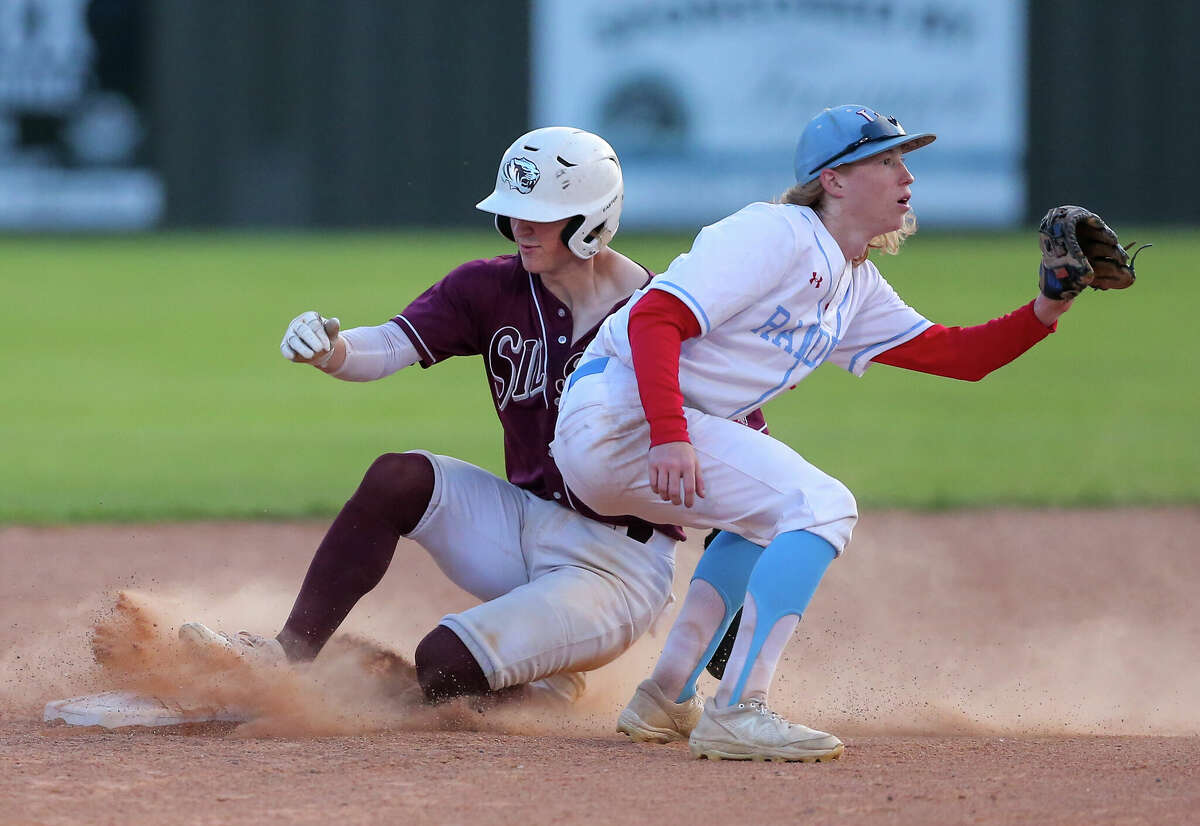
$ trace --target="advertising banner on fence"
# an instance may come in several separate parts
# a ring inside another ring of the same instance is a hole
[[[142,63],[145,47],[146,4],[141,0],[0,0],[0,229],[33,230],[130,230],[154,226],[163,212],[164,196],[161,180],[145,163],[145,92],[147,85]]]
[[[908,159],[916,180],[913,204],[924,225],[1005,226],[1020,220],[1024,206],[1026,0],[981,3],[970,0],[607,0],[602,4],[580,4],[572,0],[534,0],[532,28],[532,125],[576,125],[607,137],[622,158],[627,183],[624,225],[633,228],[692,228],[723,216],[752,201],[773,199],[791,184],[794,143],[807,120],[826,106],[855,102],[897,117],[909,132],[936,131],[939,141]]]

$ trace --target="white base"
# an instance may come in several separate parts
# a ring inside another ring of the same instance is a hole
[[[233,709],[182,703],[170,699],[144,695],[129,691],[111,691],[54,701],[46,704],[43,716],[43,722],[61,721],[69,725],[114,728],[129,726],[169,726],[187,723],[210,722],[245,722],[249,717],[243,712]]]

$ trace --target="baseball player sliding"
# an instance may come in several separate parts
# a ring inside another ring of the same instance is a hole
[[[934,134],[907,134],[898,121],[864,106],[848,105],[822,111],[803,130],[795,156],[796,184],[775,203],[754,203],[703,230],[688,251],[604,323],[573,374],[562,402],[553,448],[567,485],[601,514],[628,513],[652,521],[723,530],[703,555],[659,661],[619,716],[618,729],[639,740],[687,739],[695,757],[815,761],[839,757],[844,748],[838,737],[787,721],[768,707],[768,690],[783,650],[828,566],[845,549],[858,516],[851,491],[779,440],[730,422],[793,387],[826,361],[861,376],[874,362],[973,382],[1014,359],[1050,334],[1082,286],[1121,287],[1133,282],[1132,261],[1102,220],[1078,207],[1057,208],[1042,223],[1041,290],[1031,303],[981,326],[948,328],[931,322],[903,302],[867,256],[874,249],[894,254],[916,227],[910,203],[912,178],[903,155],[935,141]],[[695,682],[740,607],[744,615],[716,696],[700,702]]]
[[[493,193],[476,206],[494,214],[498,232],[517,245],[517,253],[461,264],[385,324],[340,331],[338,322],[307,311],[290,322],[280,348],[285,357],[346,381],[375,381],[417,363],[427,369],[453,356],[480,355],[504,436],[507,481],[459,459],[419,451],[383,454],[373,463],[318,547],[289,617],[274,640],[247,632],[221,633],[194,621],[181,627],[180,637],[202,648],[228,649],[248,658],[301,661],[314,658],[359,599],[382,580],[402,535],[420,544],[452,581],[482,601],[477,607],[447,616],[417,645],[414,659],[421,688],[430,702],[465,694],[485,695],[520,687],[572,700],[584,689],[582,673],[614,659],[643,634],[668,601],[680,528],[622,516],[599,516],[576,499],[563,481],[549,449],[564,383],[604,318],[647,283],[652,274],[608,245],[618,227],[623,201],[623,180],[618,158],[605,140],[582,130],[551,126],[522,135],[502,156]]]

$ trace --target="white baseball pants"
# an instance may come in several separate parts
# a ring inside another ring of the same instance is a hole
[[[807,530],[829,541],[840,554],[848,543],[858,514],[853,496],[842,483],[812,465],[784,443],[738,423],[685,407],[688,430],[706,487],[706,497],[689,508],[662,500],[649,486],[647,458],[649,434],[633,371],[614,358],[609,360],[603,371],[579,377],[562,396],[552,453],[571,491],[600,514],[632,514],[655,523],[728,530],[764,547],[785,531]]]
[[[455,458],[421,452],[431,460],[435,471],[434,491],[428,509],[408,538],[420,543],[453,582],[482,601],[478,606],[443,618],[441,622],[458,635],[482,667],[492,689],[528,683],[556,673],[588,671],[615,659],[647,630],[669,601],[674,573],[674,540],[657,532],[644,544],[628,536],[625,529],[597,522],[557,504],[539,498],[482,469]]]

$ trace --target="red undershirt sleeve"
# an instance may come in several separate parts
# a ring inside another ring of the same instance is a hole
[[[683,398],[679,382],[679,364],[681,344],[684,340],[699,336],[701,331],[698,321],[681,300],[661,290],[650,290],[635,304],[630,313],[628,332],[632,359],[644,412],[650,427],[651,447],[669,442],[690,441],[683,411]]]
[[[1031,302],[1017,310],[983,324],[969,327],[949,327],[934,325],[916,337],[875,357],[873,362],[931,374],[969,381],[978,381],[991,372],[1009,363],[1056,330],[1057,322],[1048,328],[1035,316]]]

